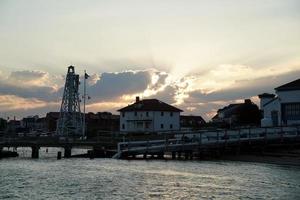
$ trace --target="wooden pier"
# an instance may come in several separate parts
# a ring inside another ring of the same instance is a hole
[[[200,157],[205,153],[214,154],[214,156],[218,156],[226,152],[230,152],[234,154],[238,154],[242,151],[262,151],[266,148],[279,148],[294,145],[300,145],[300,127],[274,127],[270,128],[248,128],[233,130],[197,131],[193,132],[169,133],[165,133],[165,140],[155,140],[135,141],[119,142],[117,152],[112,158],[127,158],[139,156],[145,159],[149,157],[155,156],[162,159],[164,155],[168,155],[172,157],[172,159],[184,157],[186,159],[191,159],[195,156]]]
[[[63,155],[66,159],[72,156],[72,148],[80,148],[89,149],[87,156],[91,158],[98,157],[112,157],[118,159],[137,158],[146,159],[150,157],[163,158],[167,155],[171,159],[191,159],[195,157],[201,157],[206,155],[218,157],[225,153],[238,154],[242,152],[264,151],[267,148],[288,148],[292,146],[300,145],[300,126],[290,126],[288,127],[252,128],[231,129],[229,130],[224,129],[212,130],[186,131],[162,132],[155,135],[145,134],[137,137],[129,134],[121,135],[120,133],[106,134],[110,136],[102,137],[99,136],[93,139],[87,140],[83,140],[71,138],[47,137],[6,137],[0,138],[0,150],[6,147],[11,147],[15,148],[22,147],[30,147],[32,150],[32,158],[39,158],[39,151],[41,147],[58,147],[64,149]],[[57,158],[61,158],[60,154]]]

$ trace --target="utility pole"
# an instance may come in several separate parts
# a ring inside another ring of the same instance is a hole
[[[86,89],[86,78],[87,80],[89,76],[86,72],[86,70],[84,70],[84,87],[83,102],[83,124],[82,137],[84,140],[86,128],[86,119],[85,115],[86,111],[85,112],[86,106],[86,96],[87,98]]]
[[[84,87],[83,102],[83,106],[84,104],[83,109],[83,127],[82,132],[83,130],[82,135],[82,139],[84,139],[85,133],[86,124],[85,119],[85,113],[86,97],[86,70],[84,70]]]

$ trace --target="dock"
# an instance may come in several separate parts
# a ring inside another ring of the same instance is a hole
[[[117,153],[112,158],[121,158],[126,159],[131,157],[134,158],[139,156],[145,159],[149,157],[155,157],[162,158],[166,155],[170,156],[174,159],[180,159],[182,156],[186,159],[193,159],[193,157],[200,157],[206,154],[218,156],[228,152],[232,154],[239,154],[240,152],[263,151],[268,148],[288,148],[292,146],[300,145],[300,127],[291,127],[250,128],[246,128],[233,130],[196,131],[192,132],[170,133],[165,133],[165,140],[130,141],[118,143]]]

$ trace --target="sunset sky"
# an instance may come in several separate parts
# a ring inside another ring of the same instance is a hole
[[[142,98],[157,98],[185,110],[183,114],[202,115],[206,120],[210,119],[218,109],[228,104],[250,98],[258,104],[257,94],[264,92],[274,92],[273,88],[296,79],[300,77],[300,0],[228,0],[224,1],[214,0],[141,0],[79,1],[73,0],[51,1],[31,1],[0,0],[0,117],[14,116],[21,117],[37,114],[43,116],[46,112],[59,110],[65,74],[69,65],[74,65],[80,75],[86,69],[90,76],[87,90],[91,97],[86,110],[95,112],[106,111],[116,112],[116,110],[134,101],[134,97],[138,95]]]

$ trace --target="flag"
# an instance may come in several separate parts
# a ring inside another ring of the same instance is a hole
[[[88,79],[90,77],[86,72],[85,75],[85,79]]]

